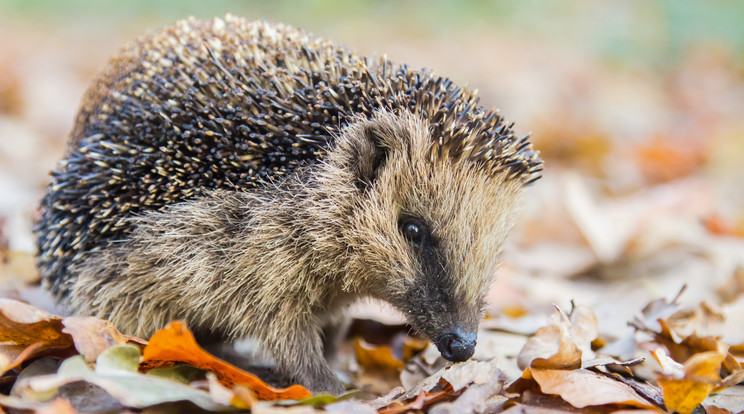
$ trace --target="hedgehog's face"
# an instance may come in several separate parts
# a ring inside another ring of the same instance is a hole
[[[352,213],[352,234],[349,241],[353,258],[349,271],[354,273],[351,278],[363,277],[370,282],[362,285],[373,287],[372,295],[389,302],[405,313],[411,325],[434,341],[445,358],[455,361],[465,360],[472,356],[486,292],[492,282],[502,242],[513,222],[513,214],[522,185],[518,180],[506,181],[503,175],[495,177],[487,174],[474,162],[432,157],[432,139],[426,125],[413,117],[382,114],[360,127],[350,129],[346,134],[356,134],[359,178],[358,187],[361,197],[357,207]]]

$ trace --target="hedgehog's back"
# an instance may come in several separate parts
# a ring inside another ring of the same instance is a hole
[[[125,239],[131,228],[129,217],[198,196],[205,191],[218,188],[249,191],[268,181],[276,180],[321,157],[339,126],[359,107],[363,107],[364,96],[331,96],[328,88],[346,76],[349,88],[366,74],[366,62],[342,48],[289,27],[228,17],[223,21],[183,21],[139,40],[110,61],[85,96],[71,136],[65,160],[52,172],[53,180],[42,203],[42,217],[37,226],[40,271],[57,295],[65,295],[71,281],[69,266],[112,241]]]

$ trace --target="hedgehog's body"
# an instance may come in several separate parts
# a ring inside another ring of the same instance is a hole
[[[339,384],[324,361],[321,329],[339,316],[340,308],[361,296],[380,297],[404,311],[415,328],[434,339],[445,357],[456,360],[471,356],[483,297],[490,283],[500,244],[508,231],[521,187],[537,178],[541,163],[525,138],[516,138],[497,113],[479,107],[473,95],[445,79],[380,60],[374,62],[285,26],[228,17],[225,21],[184,21],[141,40],[114,59],[87,94],[71,137],[70,147],[42,204],[42,218],[37,227],[40,271],[56,297],[75,312],[109,318],[125,332],[146,336],[173,319],[186,319],[194,329],[228,338],[252,336],[262,343],[284,373],[316,390],[339,391]]]

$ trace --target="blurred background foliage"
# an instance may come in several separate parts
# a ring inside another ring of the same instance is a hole
[[[514,240],[524,246],[546,239],[565,245],[586,243],[588,237],[566,223],[572,213],[561,207],[566,173],[578,175],[592,198],[609,202],[663,188],[673,188],[680,206],[673,211],[694,225],[723,234],[744,235],[744,23],[744,2],[736,0],[576,1],[547,0],[497,1],[234,1],[170,0],[164,1],[0,0],[0,195],[0,227],[13,250],[32,251],[31,221],[51,169],[60,158],[81,96],[96,72],[122,45],[144,33],[188,16],[209,18],[230,13],[252,19],[263,19],[295,25],[367,55],[386,53],[390,59],[417,68],[426,67],[479,91],[483,105],[499,107],[520,132],[531,133],[546,162],[545,178],[527,192],[527,208]]]

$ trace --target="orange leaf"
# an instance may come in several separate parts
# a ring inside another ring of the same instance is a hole
[[[384,346],[377,347],[366,342],[361,339],[357,339],[355,342],[355,351],[357,360],[360,365],[368,369],[379,369],[387,371],[391,370],[397,372],[403,368],[403,362],[393,356],[392,351],[390,347]]]
[[[694,355],[686,361],[682,367],[668,359],[662,349],[651,353],[664,369],[664,373],[657,376],[657,381],[662,388],[664,400],[668,410],[678,412],[683,414],[690,413],[712,393],[721,379],[719,374],[722,365],[727,355],[727,350],[725,346],[720,345],[717,351],[703,352]]]
[[[701,221],[705,228],[711,233],[716,235],[737,237],[744,238],[744,220],[737,226],[726,222],[719,214],[714,213],[706,217],[702,217]]]
[[[198,345],[192,333],[180,322],[175,321],[153,335],[144,350],[141,366],[146,369],[173,365],[177,363],[187,363],[201,369],[212,371],[223,385],[231,387],[235,384],[240,384],[250,387],[255,393],[257,398],[261,400],[300,399],[310,397],[311,393],[305,388],[299,385],[293,385],[287,388],[281,389],[270,386],[254,375],[238,368],[209,354]]]
[[[703,142],[679,140],[668,137],[661,136],[640,146],[635,149],[635,155],[643,173],[653,182],[662,182],[686,176],[696,171],[706,160],[706,149]]]

